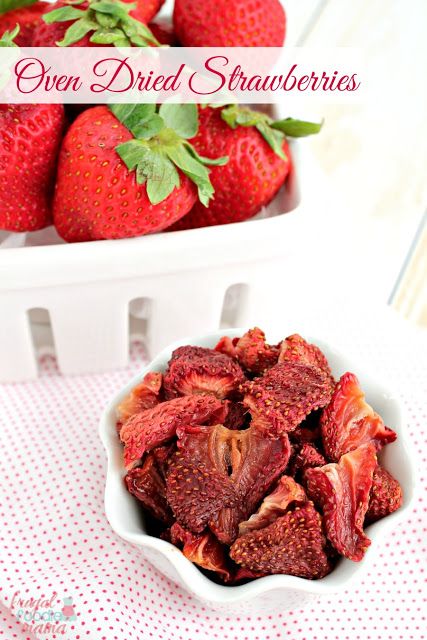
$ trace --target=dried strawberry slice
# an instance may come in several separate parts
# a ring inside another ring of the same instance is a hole
[[[240,386],[246,379],[242,370],[238,363],[228,356],[211,349],[199,347],[187,346],[176,349],[173,353],[164,377],[164,386],[168,399],[186,395],[209,393],[220,399],[235,397],[238,392]]]
[[[120,438],[124,444],[124,460],[126,469],[130,469],[137,465],[146,452],[169,441],[175,436],[177,428],[183,425],[211,424],[222,423],[226,417],[228,410],[227,405],[214,397],[209,395],[202,395],[198,396],[186,396],[161,403],[152,409],[148,409],[129,418],[123,426],[120,432]]]
[[[289,506],[295,502],[301,504],[307,501],[307,496],[302,486],[296,483],[292,477],[282,475],[276,488],[272,493],[265,497],[257,512],[251,516],[249,520],[239,523],[239,536],[245,535],[251,531],[259,529],[269,525],[279,517],[285,514]]]
[[[323,456],[313,444],[305,443],[293,457],[290,464],[289,473],[295,477],[298,474],[303,474],[306,469],[316,467],[323,467],[327,462]]]
[[[273,346],[268,344],[263,330],[256,328],[250,330],[239,339],[235,346],[236,356],[241,366],[249,372],[255,374],[260,375],[277,363],[280,351],[280,345]]]
[[[135,496],[154,517],[166,524],[170,525],[173,521],[172,513],[166,499],[166,490],[164,477],[158,466],[155,456],[151,453],[147,455],[142,467],[138,467],[128,472],[125,478],[125,481],[128,491]]]
[[[397,437],[395,432],[385,426],[381,418],[365,400],[365,396],[355,375],[351,373],[345,373],[337,384],[330,402],[323,412],[320,421],[323,444],[326,455],[331,461],[338,461],[342,455],[356,448],[364,443],[373,442],[378,450],[384,445],[394,441]]]
[[[236,346],[240,338],[235,338],[231,339],[230,337],[224,336],[219,341],[215,347],[215,350],[228,356],[232,358],[237,359]]]
[[[204,569],[215,572],[226,582],[231,581],[231,575],[227,565],[224,547],[218,542],[211,532],[207,532],[196,535],[183,528],[179,523],[174,523],[170,530],[170,539],[173,544],[181,548],[183,553],[187,559]]]
[[[252,531],[238,538],[231,547],[230,556],[238,564],[251,571],[269,574],[287,574],[312,579],[318,579],[323,577],[331,571],[332,567],[325,551],[326,541],[322,531],[321,517],[311,502],[305,502],[300,506],[296,506],[267,526],[261,529]]]
[[[324,521],[327,537],[338,552],[349,559],[355,561],[360,561],[370,543],[363,530],[364,519],[368,506],[374,470],[377,464],[375,445],[371,444],[365,444],[341,457],[339,464],[331,463],[322,467],[307,469],[305,473],[308,494],[323,510]]]
[[[316,345],[308,343],[298,334],[293,334],[284,340],[281,344],[280,354],[278,360],[280,362],[291,361],[309,364],[318,367],[328,375],[331,379],[333,381],[332,373],[326,357],[320,349]]]
[[[145,410],[155,407],[160,401],[160,397],[162,386],[163,377],[161,373],[157,372],[148,372],[144,377],[141,383],[132,389],[129,395],[125,397],[121,403],[117,408],[117,428],[119,433],[124,423],[132,416]]]
[[[384,468],[378,465],[375,470],[373,476],[373,482],[370,495],[370,499],[368,509],[365,518],[365,524],[374,522],[392,513],[402,506],[403,498],[402,488],[397,480]]]
[[[245,384],[243,388],[245,394],[243,402],[250,410],[254,426],[267,437],[276,437],[281,434],[293,431],[311,412],[328,404],[332,393],[332,388],[329,376],[322,370],[314,366],[291,361],[286,361],[273,367],[263,376]]]
[[[171,461],[167,478],[167,497],[177,520],[185,527],[193,532],[198,533],[208,524],[220,541],[229,544],[236,536],[239,522],[246,519],[253,511],[266,492],[284,470],[288,462],[290,449],[287,437],[270,440],[264,438],[254,430],[234,431],[219,425],[209,427],[184,427],[178,430],[178,444],[179,450]]]

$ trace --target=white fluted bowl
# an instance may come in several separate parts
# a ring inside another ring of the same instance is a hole
[[[212,348],[224,334],[232,337],[244,335],[246,329],[229,329],[208,334],[201,337],[190,337],[174,343],[166,348],[134,377],[111,401],[102,416],[100,424],[100,435],[107,453],[108,461],[105,496],[106,515],[114,531],[122,538],[140,547],[145,557],[162,573],[200,600],[207,606],[218,610],[253,613],[275,609],[283,611],[302,607],[314,599],[350,588],[368,572],[383,545],[385,534],[406,519],[408,510],[413,500],[416,474],[414,460],[407,439],[406,426],[402,408],[392,393],[381,385],[374,376],[314,336],[307,338],[318,345],[327,356],[333,372],[337,378],[347,371],[352,371],[358,376],[368,401],[383,418],[386,424],[397,432],[398,437],[395,442],[386,446],[380,454],[381,463],[397,478],[402,487],[404,498],[403,505],[398,511],[367,527],[366,531],[372,542],[363,560],[357,563],[342,558],[330,575],[320,580],[314,581],[287,575],[277,575],[260,578],[239,586],[222,586],[212,581],[184,556],[178,548],[168,542],[147,534],[140,506],[135,498],[127,491],[124,481],[123,449],[116,432],[116,407],[132,388],[138,384],[147,372],[152,370],[161,371],[165,369],[174,349],[189,344]]]

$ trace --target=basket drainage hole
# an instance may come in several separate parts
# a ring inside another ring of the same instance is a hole
[[[249,287],[247,284],[240,283],[229,286],[225,293],[220,324],[220,328],[224,328],[237,327],[241,325],[242,321],[246,314],[246,309],[249,291]]]
[[[146,344],[147,337],[150,326],[150,322],[152,309],[152,299],[141,297],[133,299],[129,303],[129,346],[130,350],[134,343],[141,343]]]
[[[39,372],[46,369],[50,370],[53,363],[55,371],[57,369],[56,358],[56,353],[52,325],[50,315],[48,310],[44,308],[32,308],[27,311],[30,332]]]

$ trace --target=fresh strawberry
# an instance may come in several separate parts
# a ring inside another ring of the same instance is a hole
[[[365,523],[372,523],[392,513],[402,506],[403,498],[402,488],[396,479],[384,468],[378,465],[374,472],[369,504],[365,519]]]
[[[178,45],[178,41],[171,22],[165,19],[157,19],[154,21],[149,23],[148,26],[151,32],[159,43],[162,45],[174,46]]]
[[[251,2],[243,0],[180,0],[175,0],[175,4],[173,17],[175,29],[181,44],[188,47],[270,47],[280,47],[284,44],[286,25],[286,19],[284,10],[279,0],[258,0]]]
[[[186,530],[179,523],[174,523],[170,530],[170,539],[172,543],[181,548],[184,556],[192,562],[204,569],[215,572],[225,583],[231,581],[231,574],[227,566],[225,550],[212,533],[208,532],[196,535]]]
[[[290,451],[289,442],[286,436],[273,440],[263,438],[253,428],[242,431],[229,430],[220,425],[209,427],[198,427],[184,426],[178,430],[178,450],[170,463],[167,478],[167,498],[176,518],[184,527],[196,533],[201,532],[207,525],[221,542],[229,544],[237,537],[239,523],[251,514],[262,498],[286,467]]]
[[[316,467],[320,467],[326,465],[326,460],[313,444],[305,443],[293,457],[290,464],[289,473],[295,477],[298,474],[303,474],[306,469]]]
[[[145,23],[153,17],[162,4],[162,0],[139,0],[136,5],[130,0],[59,0],[44,13],[43,18],[36,27],[33,38],[32,46],[42,47],[65,46],[76,46],[80,47],[95,46],[116,46],[120,47],[135,46],[158,46],[159,44]]]
[[[46,2],[36,2],[30,6],[24,6],[23,0],[6,0],[6,13],[4,8],[0,9],[0,38],[6,31],[10,32],[14,30],[17,24],[20,28],[19,32],[14,39],[15,45],[23,47],[28,47],[32,46],[33,37],[35,28],[41,23],[41,17],[49,6]]]
[[[210,393],[220,399],[225,399],[236,395],[240,385],[244,383],[246,379],[240,366],[228,356],[211,349],[199,347],[186,346],[178,348],[174,351],[164,378],[164,387],[168,398],[194,394]]]
[[[143,411],[154,407],[159,404],[163,378],[162,374],[158,372],[148,372],[144,377],[141,383],[134,387],[128,395],[124,399],[117,408],[117,428],[119,433],[124,423],[132,416]]]
[[[155,105],[126,105],[100,106],[84,111],[70,127],[64,140],[59,160],[54,202],[54,221],[59,234],[69,242],[130,237],[156,232],[169,226],[188,212],[198,197],[206,205],[214,193],[205,164],[226,162],[226,158],[209,161],[197,155],[188,140],[197,131],[198,123],[197,107],[193,105],[163,104],[157,109]]]
[[[310,468],[305,471],[305,479],[309,496],[323,509],[324,522],[327,536],[334,547],[340,554],[356,562],[362,559],[370,542],[363,530],[363,526],[373,480],[373,474],[377,464],[376,451],[374,445],[370,443],[361,445],[356,449],[342,456],[338,464],[332,463],[322,467]]]
[[[238,538],[231,547],[230,556],[236,563],[252,571],[268,574],[287,574],[312,579],[318,579],[323,577],[331,571],[332,567],[326,552],[326,542],[322,529],[321,517],[310,501],[290,509],[267,526],[250,532]]]
[[[395,432],[385,426],[382,419],[365,400],[365,396],[355,375],[351,373],[345,373],[336,386],[330,403],[323,411],[320,421],[323,444],[326,455],[330,460],[338,461],[342,455],[367,442],[373,442],[379,450],[382,446],[395,440],[397,436]]]
[[[224,166],[212,167],[211,178],[215,191],[215,197],[207,208],[201,207],[197,203],[189,214],[172,227],[172,230],[185,229],[244,221],[252,217],[272,200],[284,183],[290,171],[291,161],[286,138],[288,134],[295,137],[309,135],[320,130],[321,125],[289,119],[274,122],[268,115],[235,105],[226,107],[214,108],[209,107],[201,108],[199,133],[192,141],[195,148],[201,155],[214,158],[218,155],[226,155],[230,161]]]
[[[18,232],[33,231],[51,224],[51,204],[57,157],[64,127],[64,110],[62,105],[31,104],[8,105],[3,103],[0,107],[0,229]]]
[[[300,362],[312,365],[317,367],[326,373],[331,378],[332,384],[334,381],[329,364],[326,357],[320,349],[315,345],[307,342],[298,334],[294,334],[282,341],[278,360],[279,362],[290,361]]]
[[[286,512],[290,504],[295,502],[301,504],[307,501],[307,496],[302,486],[296,483],[292,477],[286,476],[282,476],[275,490],[270,494],[265,497],[257,512],[251,516],[249,520],[239,523],[239,536],[245,535],[251,531],[263,528],[269,525]]]
[[[268,437],[276,437],[281,434],[291,432],[313,411],[327,405],[331,397],[332,389],[329,377],[326,373],[314,366],[291,361],[287,361],[276,365],[266,372],[264,376],[247,383],[243,387],[244,397],[243,404],[249,408],[255,428]]]
[[[228,112],[224,109],[207,107],[200,110],[200,123],[199,132],[192,142],[198,153],[213,158],[219,154],[228,156],[229,162],[225,166],[212,168],[210,177],[215,190],[215,197],[207,208],[196,204],[190,213],[182,220],[173,226],[171,230],[176,230],[238,222],[251,218],[270,202],[283,184],[290,170],[290,156],[284,136],[281,136],[277,154],[255,126],[238,125],[232,128],[224,119],[223,114]],[[264,118],[263,114],[256,114],[255,118]],[[281,133],[276,130],[275,134],[279,137]]]
[[[144,454],[152,449],[168,442],[175,436],[177,428],[183,425],[214,424],[220,423],[225,419],[227,412],[227,405],[221,402],[211,395],[203,396],[186,396],[161,403],[153,408],[136,414],[127,420],[120,432],[120,439],[125,444],[124,459],[126,469],[131,469],[138,465]]]
[[[164,478],[158,466],[155,456],[153,452],[148,454],[142,467],[135,468],[128,472],[125,478],[126,485],[129,492],[134,495],[155,518],[170,526],[173,521],[172,513],[166,499],[166,490]]]

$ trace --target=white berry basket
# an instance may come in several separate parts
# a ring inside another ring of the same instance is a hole
[[[10,234],[0,239],[0,383],[32,379],[38,375],[37,352],[43,349],[54,350],[60,371],[65,374],[89,373],[122,367],[128,363],[130,337],[136,335],[143,339],[149,354],[155,354],[168,344],[186,335],[214,331],[223,326],[241,326],[261,321],[260,310],[265,318],[274,302],[273,286],[278,273],[286,274],[288,280],[297,278],[297,256],[307,250],[307,236],[316,237],[315,223],[320,214],[318,204],[308,202],[308,182],[311,194],[317,191],[309,154],[300,155],[307,142],[291,142],[293,169],[286,183],[271,205],[255,219],[241,223],[174,232],[168,232],[132,239],[66,244],[56,238],[53,229],[33,234]]]

